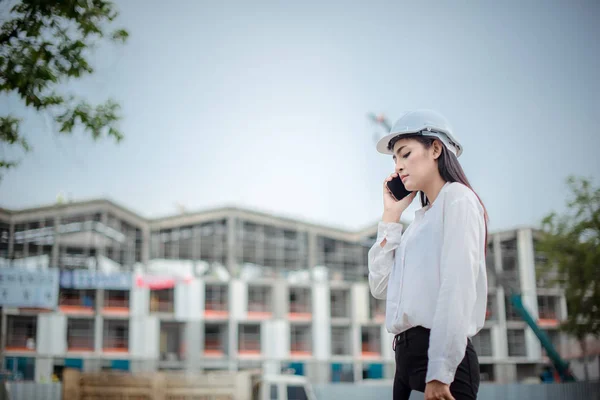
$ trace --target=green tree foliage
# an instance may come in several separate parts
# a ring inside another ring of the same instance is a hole
[[[562,215],[553,212],[544,218],[542,228],[543,232],[539,245],[548,260],[544,273],[556,272],[557,280],[564,288],[568,310],[568,317],[561,326],[562,330],[578,339],[585,357],[586,353],[585,338],[589,335],[600,336],[600,188],[595,188],[590,180],[583,178],[568,177],[567,183],[572,197],[567,204],[567,211]]]
[[[104,104],[93,105],[74,95],[62,91],[70,81],[93,73],[94,69],[89,63],[89,56],[96,42],[106,38],[123,44],[128,39],[128,32],[122,29],[111,30],[110,26],[118,14],[112,2],[103,0],[22,0],[11,8],[0,29],[0,93],[18,95],[25,105],[39,112],[46,111],[58,126],[57,130],[63,134],[70,134],[79,129],[90,134],[95,140],[110,136],[118,142],[124,137],[116,125],[120,119],[119,104],[109,99]],[[0,147],[10,149],[20,148],[26,152],[31,150],[30,144],[21,130],[22,119],[13,115],[0,114]],[[0,173],[17,165],[19,160],[5,156],[5,151],[0,154]]]

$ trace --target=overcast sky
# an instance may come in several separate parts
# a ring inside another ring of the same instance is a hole
[[[131,32],[126,46],[105,45],[93,56],[96,74],[68,87],[96,102],[112,97],[121,103],[124,116],[121,126],[126,138],[119,146],[111,141],[96,143],[81,134],[68,138],[56,136],[50,123],[23,108],[15,98],[0,97],[0,108],[27,119],[22,126],[34,149],[17,169],[6,174],[0,185],[0,207],[17,209],[53,203],[60,191],[77,200],[107,197],[149,218],[176,213],[176,202],[192,211],[232,204],[354,230],[375,223],[382,214],[381,182],[393,169],[392,159],[375,152],[373,134],[380,131],[365,116],[370,112],[383,113],[393,120],[408,109],[432,108],[447,116],[464,147],[460,162],[488,209],[492,231],[537,223],[549,210],[563,210],[566,199],[565,178],[570,174],[592,177],[600,185],[600,23],[600,1],[454,2],[243,1],[235,2],[127,0],[118,2],[121,16],[117,22]]]

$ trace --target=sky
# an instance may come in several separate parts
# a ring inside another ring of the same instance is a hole
[[[393,170],[392,158],[375,152],[374,134],[385,134],[367,118],[367,113],[383,113],[392,121],[409,109],[428,108],[437,110],[450,121],[465,150],[459,161],[488,210],[491,231],[538,225],[549,211],[563,211],[568,197],[566,176],[585,176],[600,184],[600,118],[600,1],[419,2],[261,1],[192,2],[184,1],[129,0],[116,2],[121,13],[114,27],[125,27],[131,33],[127,45],[101,44],[91,58],[97,72],[81,81],[65,83],[64,88],[97,103],[112,97],[122,104],[124,141],[117,145],[111,140],[96,142],[81,132],[69,137],[59,136],[47,116],[28,111],[15,96],[0,97],[0,111],[24,118],[23,130],[33,147],[18,168],[5,174],[0,184],[0,208],[17,209],[53,204],[60,192],[75,201],[106,197],[149,218],[175,214],[179,203],[191,212],[215,207],[237,206],[351,230],[361,229],[376,223],[382,215],[382,182]],[[409,220],[417,206],[416,201],[406,213]],[[8,155],[22,156],[10,149]]]

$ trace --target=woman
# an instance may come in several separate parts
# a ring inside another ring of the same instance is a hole
[[[385,181],[383,186],[384,208],[382,220],[379,224],[377,241],[369,251],[369,284],[372,295],[379,299],[386,299],[386,329],[395,335],[393,343],[396,365],[393,393],[394,400],[409,399],[411,390],[425,392],[425,399],[476,399],[479,386],[479,366],[477,356],[469,339],[484,326],[487,298],[487,282],[485,260],[487,236],[487,216],[484,206],[470,185],[457,159],[463,148],[454,137],[448,123],[441,115],[429,110],[418,110],[404,115],[393,126],[390,133],[378,142],[377,151],[393,155],[396,170]],[[415,196],[420,191],[422,208],[416,211],[414,220],[404,232],[399,220]],[[410,195],[398,201],[389,193],[386,183],[399,176]]]

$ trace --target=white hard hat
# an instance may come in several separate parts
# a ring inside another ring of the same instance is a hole
[[[423,109],[408,112],[401,116],[393,125],[389,133],[378,141],[376,147],[379,152],[385,154],[394,154],[388,147],[390,140],[398,136],[409,135],[420,135],[434,137],[438,138],[445,146],[449,150],[457,157],[461,155],[463,149],[456,137],[453,135],[451,126],[443,116],[432,110]]]

